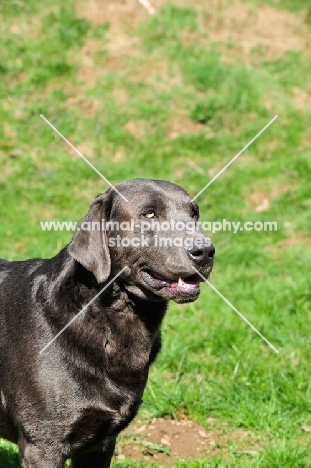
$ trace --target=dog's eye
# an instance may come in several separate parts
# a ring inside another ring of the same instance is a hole
[[[146,212],[144,214],[145,217],[151,219],[149,218],[154,218],[155,216],[155,211],[151,209]]]

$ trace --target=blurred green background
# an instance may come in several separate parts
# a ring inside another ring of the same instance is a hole
[[[279,117],[198,199],[203,221],[278,221],[278,232],[218,232],[211,236],[216,248],[216,264],[210,281],[281,351],[277,355],[206,285],[196,303],[180,306],[171,303],[163,331],[164,348],[151,373],[138,421],[147,422],[153,418],[187,418],[198,423],[209,432],[215,430],[216,449],[207,445],[204,457],[182,460],[182,454],[167,455],[167,465],[179,467],[311,467],[310,445],[311,431],[310,371],[311,245],[311,133],[310,128],[311,106],[311,7],[308,1],[282,0],[212,1],[154,0],[155,14],[150,16],[138,0],[52,0],[1,0],[0,112],[3,131],[0,143],[0,256],[10,260],[53,256],[70,240],[72,232],[41,231],[40,221],[79,221],[87,211],[94,197],[109,187],[39,116],[44,114],[112,183],[134,177],[166,179],[181,185],[193,196],[278,113]],[[119,468],[157,466],[156,453],[162,449],[156,446],[143,462],[133,456],[124,458],[123,445],[144,443],[128,435],[121,437],[114,465]],[[19,468],[19,458],[14,447],[3,440],[0,444],[0,467]],[[238,437],[240,427],[250,436]]]

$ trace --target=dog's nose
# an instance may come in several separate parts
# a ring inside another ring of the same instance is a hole
[[[201,263],[205,262],[212,261],[213,258],[215,253],[215,249],[212,243],[210,242],[206,243],[206,242],[203,243],[201,238],[195,240],[193,245],[192,248],[187,250],[187,253],[191,260],[195,261],[197,263]]]

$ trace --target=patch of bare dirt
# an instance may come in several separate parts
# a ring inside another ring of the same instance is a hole
[[[129,94],[127,90],[126,89],[119,86],[111,92],[116,102],[122,105],[127,103],[129,99]]]
[[[76,6],[77,15],[95,25],[99,25],[107,23],[109,24],[112,30],[119,29],[120,23],[125,23],[130,24],[135,23],[148,17],[148,13],[140,3],[138,0],[78,0]]]
[[[178,459],[182,459],[189,458],[194,459],[210,455],[215,455],[225,450],[230,440],[241,444],[241,453],[247,453],[253,455],[257,455],[256,444],[254,438],[250,432],[241,429],[229,432],[225,424],[218,424],[213,420],[211,429],[207,430],[202,426],[186,418],[179,420],[175,420],[160,418],[153,420],[149,423],[131,426],[123,433],[118,445],[116,455],[117,459],[121,460],[129,457],[135,460],[144,461],[151,463],[158,463],[162,466],[170,466]]]
[[[307,137],[303,139],[300,146],[298,148],[299,151],[301,151],[305,149],[310,149],[311,147],[311,138]]]
[[[311,94],[301,89],[302,88],[295,87],[293,90],[294,98],[294,102],[296,106],[296,108],[300,109],[304,109],[307,106],[311,107]]]
[[[76,6],[77,15],[95,25],[98,25],[107,23],[109,26],[106,48],[108,52],[107,63],[112,62],[118,58],[127,57],[137,52],[138,39],[129,33],[133,26],[148,18],[148,11],[140,4],[138,0],[93,0],[89,1],[85,0],[78,0]],[[162,2],[157,0],[154,6],[159,6]]]
[[[93,58],[95,54],[100,48],[105,49],[106,55],[103,59],[102,65],[103,71],[116,71],[124,70],[124,60],[130,57],[141,58],[140,40],[135,34],[134,29],[139,23],[148,20],[149,14],[146,9],[142,6],[138,0],[113,0],[115,1],[93,0],[89,1],[83,0],[78,0],[76,8],[78,16],[83,18],[95,25],[109,23],[109,29],[107,33],[107,40],[104,44],[98,41],[87,41],[80,54],[82,62],[79,74],[85,80],[92,79],[96,80],[96,68],[93,62]],[[166,83],[166,88],[168,82],[176,81],[176,77],[170,75],[166,64],[165,57],[151,57],[145,59],[141,64],[137,63],[131,77],[135,80],[159,86],[161,82]],[[152,4],[156,10],[166,1],[164,0],[154,0]]]
[[[66,86],[66,91],[69,96],[67,99],[68,109],[73,108],[78,108],[80,113],[85,116],[94,117],[101,103],[99,99],[93,97],[89,98],[86,94],[87,89],[87,85],[85,86],[72,86],[71,84],[68,86]]]
[[[266,5],[261,5],[257,7],[250,5],[238,0],[230,1],[225,0],[214,2],[212,7],[209,2],[202,8],[202,0],[196,0],[192,6],[196,7],[197,2],[200,13],[202,39],[208,42],[220,42],[225,49],[229,52],[231,57],[238,56],[244,60],[249,61],[253,53],[258,53],[267,60],[273,60],[290,50],[302,51],[308,49],[310,42],[310,36],[308,27],[305,23],[303,14],[293,14],[284,10],[278,10]],[[183,36],[184,43],[193,42],[194,38],[191,32],[185,32]]]
[[[212,0],[208,3],[204,0],[195,0],[191,5],[198,13],[199,31],[183,31],[180,36],[186,45],[201,42],[206,43],[219,42],[224,61],[238,58],[247,61],[254,61],[258,55],[261,59],[274,60],[289,50],[308,50],[310,39],[309,31],[302,14],[293,14],[287,11],[278,10],[266,5],[258,7],[246,4],[240,0]],[[76,7],[77,15],[95,25],[109,24],[106,41],[100,41],[88,38],[77,57],[81,64],[78,75],[88,88],[95,85],[100,75],[110,71],[125,72],[124,62],[131,56],[138,59],[132,70],[127,69],[127,73],[133,81],[140,81],[153,86],[160,90],[175,86],[185,86],[179,70],[172,70],[164,57],[156,57],[152,54],[142,60],[140,39],[135,34],[134,28],[141,22],[148,20],[149,14],[138,0],[77,0]],[[298,88],[294,88],[294,100],[298,109],[311,104],[310,94]],[[183,133],[183,125],[175,121],[168,132],[168,139]],[[106,50],[100,64],[93,63],[97,52]],[[126,104],[128,97],[125,92],[115,96],[121,104]],[[151,0],[153,7],[157,10],[164,4],[166,0]],[[174,0],[175,4],[181,7],[189,7],[187,0]],[[190,130],[191,134],[199,129],[194,128]]]
[[[6,150],[4,153],[1,149],[2,147],[6,148],[13,147],[13,141],[12,144],[0,144],[0,160],[1,168],[0,182],[3,183],[7,183],[8,178],[13,174],[14,174],[15,168],[15,164],[11,162],[7,155]]]
[[[78,73],[81,78],[91,86],[95,84],[97,80],[100,67],[94,64],[94,58],[96,53],[100,50],[105,50],[106,55],[101,66],[104,72],[117,68],[122,68],[122,64],[124,59],[134,54],[137,47],[137,38],[130,36],[127,32],[131,23],[141,12],[139,7],[139,3],[131,0],[117,1],[91,0],[92,1],[78,0],[76,6],[76,10],[78,17],[83,18],[95,25],[109,23],[109,28],[106,41],[87,40],[80,52],[81,65]]]
[[[80,65],[78,72],[78,77],[90,87],[94,86],[97,82],[99,69],[95,66],[94,60],[96,53],[102,49],[104,49],[104,45],[100,41],[92,39],[87,39],[81,49],[77,55]]]
[[[140,140],[143,139],[145,132],[145,123],[143,120],[139,120],[137,121],[131,120],[130,122],[129,120],[125,126],[125,128],[131,135]]]
[[[77,108],[82,114],[90,117],[94,117],[100,104],[100,99],[94,98],[94,96],[90,99],[87,95],[87,90],[95,85],[101,72],[100,68],[97,67],[94,62],[94,58],[97,52],[104,48],[100,41],[92,39],[87,39],[82,47],[71,60],[80,64],[77,75],[80,81],[79,85],[74,85],[69,82],[66,85],[66,92],[68,96],[67,101],[68,108]]]
[[[294,233],[296,234],[291,237],[289,237],[278,242],[272,245],[268,245],[263,249],[274,254],[277,254],[285,250],[298,245],[311,247],[311,237],[306,235],[305,233]]]
[[[170,87],[177,86],[182,86],[186,89],[186,85],[183,83],[182,76],[178,68],[172,69],[168,63],[165,56],[152,54],[148,57],[144,57],[144,59],[137,63],[134,70],[130,75],[133,82],[141,82],[155,87],[157,91],[166,90]]]
[[[14,18],[8,26],[8,31],[20,37],[36,39],[40,37],[42,29],[42,20],[43,14],[38,15],[30,15],[32,16],[27,15],[27,19],[22,16],[18,16]],[[44,14],[47,14],[47,10],[45,10]]]
[[[119,148],[117,151],[116,150],[112,156],[112,160],[114,163],[118,163],[122,162],[126,158],[126,154],[124,148]]]
[[[195,122],[190,119],[188,113],[185,111],[179,110],[171,121],[169,125],[169,129],[166,135],[167,139],[171,140],[181,135],[193,134],[202,131],[204,125]]]
[[[95,85],[99,77],[105,73],[105,70],[95,64],[95,60],[96,54],[104,49],[104,45],[101,41],[93,39],[87,39],[81,49],[77,52],[73,58],[73,61],[77,61],[79,63],[79,67],[77,75],[80,81],[79,85],[73,85],[69,83],[67,84],[66,89],[68,95],[67,102],[69,108],[73,107],[79,109],[79,112],[90,117],[94,117],[101,103],[100,99],[94,97],[90,98],[87,95],[87,90]]]
[[[156,87],[158,91],[167,90],[168,86],[184,86],[179,69],[174,69],[168,65],[166,58],[162,56],[158,57],[153,54],[146,56],[142,55],[140,39],[135,33],[134,29],[137,24],[148,19],[149,15],[147,11],[138,0],[116,0],[112,1],[96,0],[77,0],[76,9],[77,15],[96,25],[108,23],[109,27],[105,42],[88,38],[76,57],[80,64],[78,72],[78,76],[87,88],[95,85],[99,78],[109,72],[115,72],[124,73],[125,67],[125,61],[129,58],[136,58],[135,66],[126,68],[126,73],[133,82],[140,82]],[[113,92],[117,101],[124,105],[128,100],[128,92],[117,89]],[[157,10],[166,0],[154,0],[152,4]],[[99,63],[95,63],[95,57],[100,50],[106,52],[101,58]]]
[[[283,185],[275,185],[269,192],[258,189],[253,192],[247,197],[247,201],[248,201],[251,207],[255,212],[259,212],[268,211],[270,207],[271,202],[280,195],[290,189],[291,187],[287,185],[281,186]]]
[[[81,142],[77,145],[79,150],[83,155],[89,159],[92,159],[94,156],[94,146],[92,142],[88,140],[86,141]]]
[[[140,56],[140,47],[139,38],[132,33],[133,27],[150,16],[143,6],[136,0],[78,0],[76,4],[76,10],[78,17],[83,18],[95,25],[108,24],[109,26],[105,41],[87,40],[79,54],[81,65],[79,69],[78,75],[83,81],[91,86],[95,84],[100,74],[103,74],[110,71],[120,71],[124,70],[124,61],[130,57]],[[105,54],[100,65],[95,65],[94,60],[96,53],[101,50],[105,50]],[[121,101],[125,96],[121,96]]]

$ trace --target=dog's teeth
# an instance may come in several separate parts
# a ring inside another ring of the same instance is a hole
[[[179,277],[178,282],[178,286],[182,286],[183,285],[183,281],[181,277]]]

